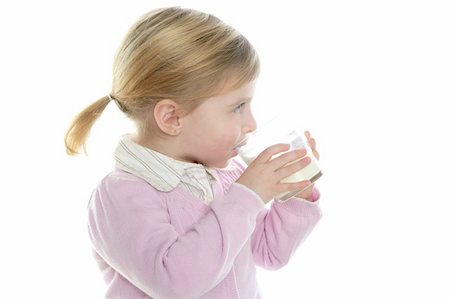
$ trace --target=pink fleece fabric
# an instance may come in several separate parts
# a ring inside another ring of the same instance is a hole
[[[244,167],[238,166],[234,172],[216,170],[216,180],[213,186],[215,199],[209,206],[180,187],[168,192],[160,192],[142,179],[118,169],[106,176],[94,191],[88,207],[88,227],[94,250],[94,254],[107,286],[105,298],[153,298],[157,299],[200,298],[261,298],[256,279],[256,265],[268,269],[277,269],[287,264],[299,244],[307,237],[322,216],[317,201],[313,203],[304,200],[292,199],[284,203],[274,201],[270,208],[266,208],[256,193],[235,182],[242,172]]]

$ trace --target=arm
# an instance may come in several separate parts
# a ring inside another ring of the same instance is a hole
[[[112,267],[137,287],[152,297],[161,298],[197,298],[217,285],[229,272],[237,255],[243,246],[250,238],[255,226],[257,214],[264,208],[258,197],[237,184],[233,184],[225,196],[217,199],[211,204],[209,212],[189,231],[182,235],[176,232],[172,224],[165,204],[152,187],[141,181],[128,181],[112,182],[107,180],[97,191],[91,202],[89,212],[89,227],[92,241],[95,249],[108,263]]]
[[[313,193],[315,197],[309,201],[301,199],[294,198],[282,203],[274,201],[270,209],[263,212],[258,215],[256,228],[252,237],[252,248],[254,259],[256,264],[267,269],[277,269],[287,264],[291,256],[302,241],[306,239],[321,217],[321,212],[317,202],[319,194],[316,188]]]
[[[297,151],[299,156],[295,156],[296,150],[291,151],[272,159],[274,146],[263,151],[248,167],[238,181],[258,193],[263,201],[267,202],[277,194],[287,190],[300,190],[308,187],[299,194],[300,198],[293,198],[283,203],[274,200],[270,210],[261,212],[257,219],[257,225],[252,237],[252,250],[255,263],[267,269],[277,269],[286,264],[300,243],[307,237],[321,217],[321,213],[317,201],[321,194],[308,180],[294,184],[284,184],[278,183],[275,188],[266,188],[271,186],[269,178],[274,179],[278,182],[282,179],[304,167],[309,163],[309,157],[303,158],[307,151]],[[309,132],[305,132],[314,155],[318,159],[319,155],[316,149],[316,144]],[[301,158],[298,162],[292,162],[296,159]],[[263,176],[266,171],[268,177]]]

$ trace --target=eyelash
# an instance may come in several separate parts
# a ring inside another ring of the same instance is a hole
[[[240,104],[233,110],[235,113],[240,113],[241,111],[241,110],[245,104],[245,102],[244,102]]]

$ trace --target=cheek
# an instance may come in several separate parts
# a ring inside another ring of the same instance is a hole
[[[240,127],[236,125],[236,122],[228,120],[220,120],[222,121],[215,120],[215,122],[204,123],[204,130],[198,131],[202,133],[195,136],[199,142],[204,145],[211,151],[215,151],[219,154],[227,153],[234,148],[241,138],[241,134]]]
[[[239,141],[240,135],[236,130],[231,130],[231,129],[226,132],[223,132],[220,136],[218,143],[220,143],[223,149],[228,151],[236,146]]]
[[[236,137],[236,135],[229,131],[225,132],[223,130],[219,133],[217,133],[212,136],[208,136],[210,137],[204,136],[203,141],[207,143],[210,150],[213,154],[215,153],[219,155],[224,155],[222,154],[227,153],[236,145],[237,141],[236,140],[240,137]]]

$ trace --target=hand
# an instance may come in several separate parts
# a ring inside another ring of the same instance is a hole
[[[308,141],[308,144],[311,149],[314,156],[318,161],[320,157],[320,156],[316,148],[316,143],[315,139],[311,137],[311,135],[309,131],[305,131],[305,135]],[[307,200],[311,199],[314,186],[314,183],[313,183],[304,190],[295,196],[295,197],[300,198],[307,199]]]
[[[255,191],[262,199],[266,203],[270,201],[275,195],[286,192],[302,189],[310,185],[310,181],[304,181],[293,183],[280,183],[280,181],[305,167],[311,162],[310,158],[306,156],[306,149],[301,149],[295,150],[284,153],[272,159],[274,155],[290,150],[289,144],[277,144],[266,149],[250,164],[237,181],[237,183],[241,184]]]

